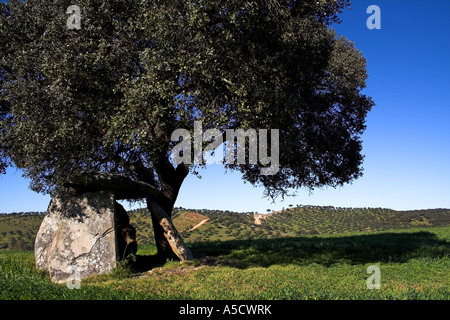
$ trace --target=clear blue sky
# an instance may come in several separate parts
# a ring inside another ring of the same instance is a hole
[[[352,5],[352,9],[341,15],[343,23],[335,27],[337,31],[355,43],[368,60],[368,82],[364,93],[374,98],[376,105],[367,118],[367,130],[363,136],[364,176],[351,184],[338,189],[326,188],[315,191],[312,195],[301,189],[297,196],[272,204],[270,200],[262,199],[263,190],[244,183],[238,174],[225,174],[220,165],[209,165],[205,171],[201,171],[202,180],[190,175],[182,187],[176,206],[242,211],[264,212],[269,208],[277,210],[292,204],[329,205],[347,207],[382,207],[400,210],[435,208],[450,208],[450,0],[385,0],[355,0]],[[0,176],[0,212],[29,211],[46,211],[50,197],[36,194],[28,189],[28,182],[21,178],[21,173],[10,168],[5,176]],[[378,5],[381,10],[381,30],[369,30],[365,24],[370,15],[365,12],[369,5]]]

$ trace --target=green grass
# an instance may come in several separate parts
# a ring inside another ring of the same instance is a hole
[[[79,290],[51,283],[47,275],[34,269],[33,251],[0,251],[0,299],[207,299],[370,299],[434,299],[450,300],[450,227],[422,228],[384,232],[361,232],[336,235],[319,235],[272,239],[240,240],[188,243],[197,258],[188,264],[170,261],[162,265],[154,265],[152,269],[138,272],[134,269],[122,264],[111,274],[98,276],[83,280]],[[369,290],[365,284],[369,275],[366,271],[369,265],[379,265],[381,272],[381,290]],[[137,259],[157,253],[154,245],[140,245]]]

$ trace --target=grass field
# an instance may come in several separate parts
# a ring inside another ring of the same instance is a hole
[[[112,274],[98,276],[83,280],[79,289],[70,289],[65,285],[58,285],[50,282],[48,275],[35,269],[33,251],[0,250],[0,299],[189,299],[202,300],[241,299],[274,300],[297,299],[358,299],[450,300],[450,226],[377,232],[353,232],[349,233],[263,239],[193,242],[189,244],[196,257],[194,261],[181,264],[172,260],[162,265],[148,265],[144,268],[131,267],[121,263]],[[366,283],[369,276],[366,269],[372,265],[380,266],[381,289],[368,289]],[[151,256],[156,253],[154,244],[140,245],[136,261],[151,260]]]

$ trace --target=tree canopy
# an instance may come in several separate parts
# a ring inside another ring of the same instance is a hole
[[[280,173],[272,177],[261,176],[254,166],[229,166],[242,171],[244,179],[254,183],[262,183],[273,196],[289,188],[342,184],[360,176],[362,159],[360,135],[363,131],[366,113],[372,106],[371,100],[360,93],[366,78],[365,59],[349,40],[338,36],[329,26],[338,21],[337,14],[347,6],[347,1],[107,1],[78,1],[81,11],[81,30],[67,29],[69,1],[15,1],[1,5],[1,148],[17,167],[24,169],[36,191],[50,191],[71,175],[88,170],[123,173],[136,179],[158,184],[158,166],[166,163],[171,148],[170,133],[177,128],[192,128],[193,120],[201,119],[205,128],[280,128]]]

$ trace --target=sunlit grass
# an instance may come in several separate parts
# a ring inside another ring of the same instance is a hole
[[[32,251],[0,251],[0,299],[208,299],[275,299],[280,300],[297,299],[450,299],[450,227],[438,228],[416,229],[405,231],[314,236],[295,238],[215,242],[190,244],[197,259],[188,263],[169,261],[153,267],[149,270],[139,272],[122,262],[111,274],[98,276],[83,280],[79,290],[51,283],[47,274],[36,270],[34,266],[34,256]],[[381,289],[368,289],[366,283],[368,276],[366,269],[373,264],[379,266],[381,271]],[[138,256],[156,255],[156,247],[152,245],[139,246]]]

